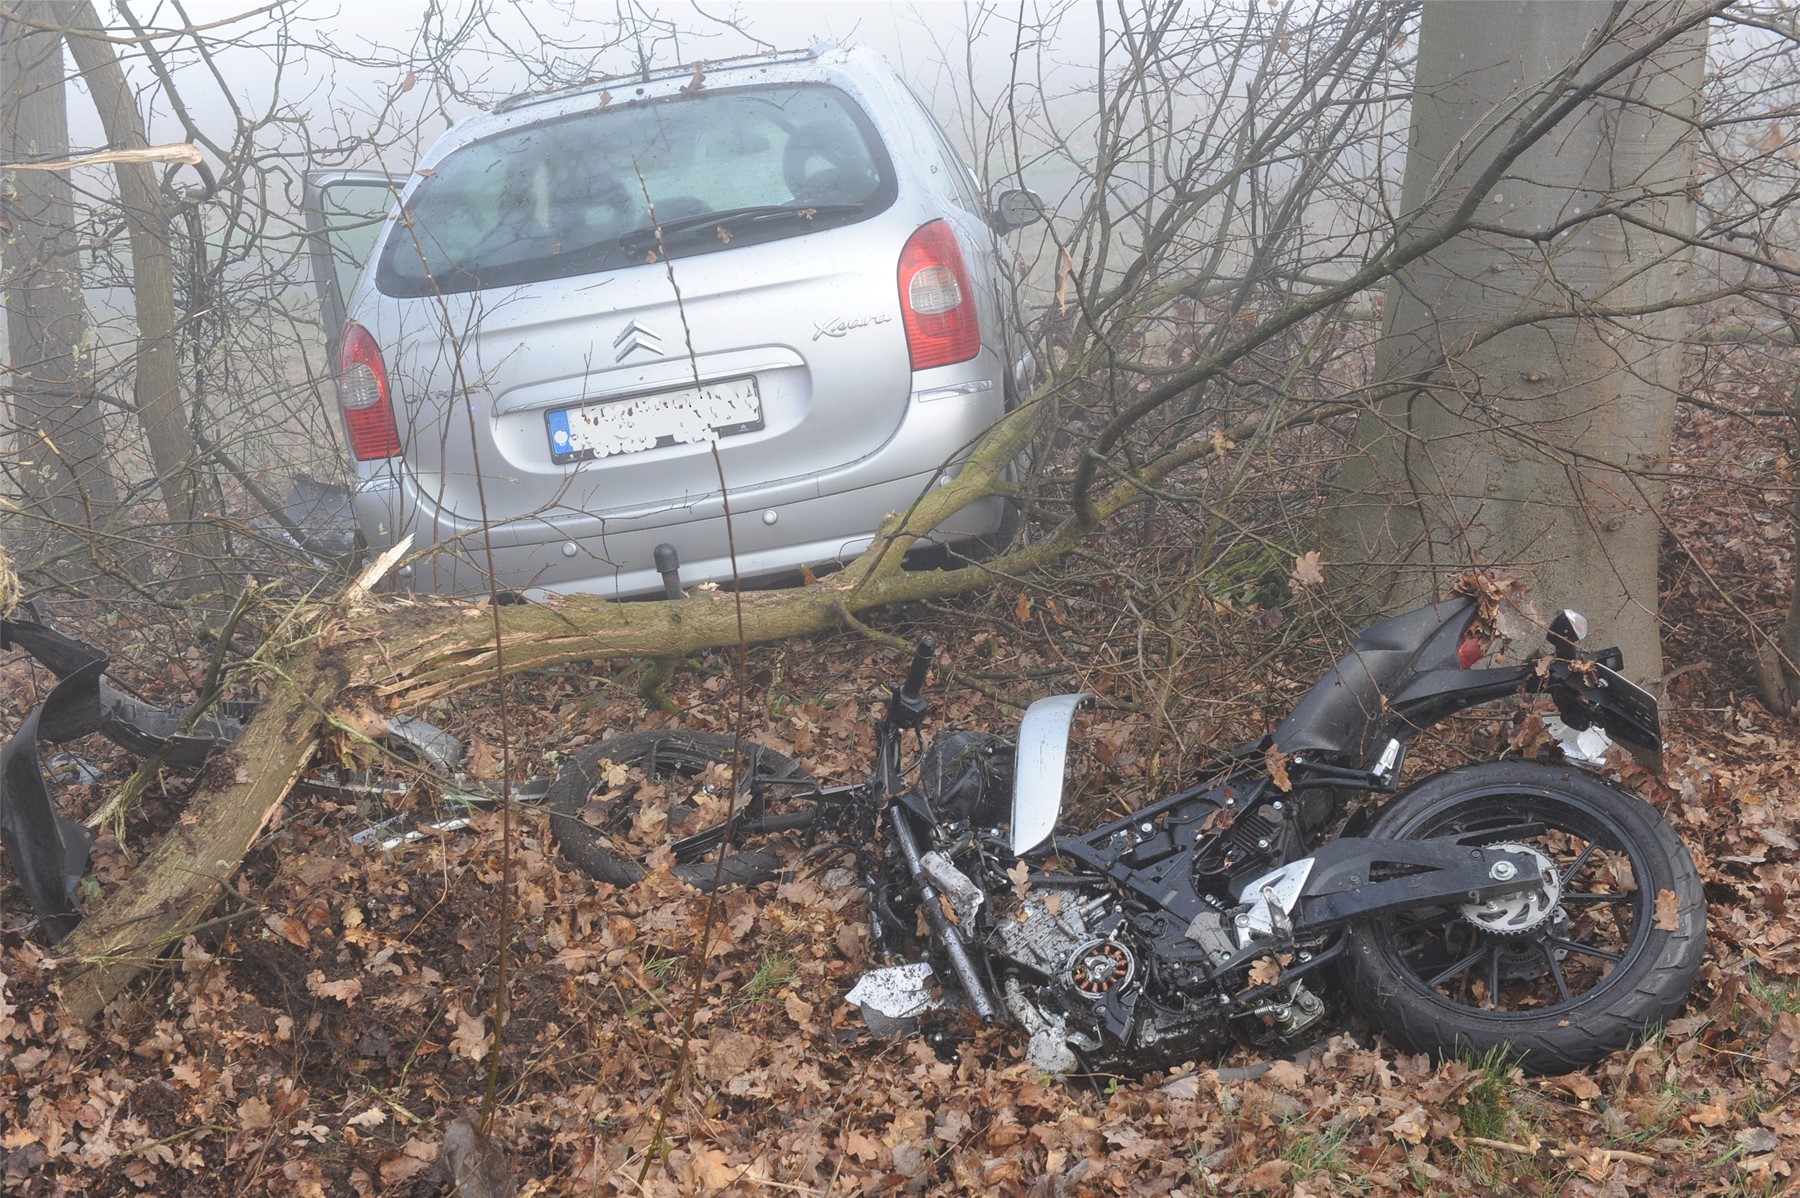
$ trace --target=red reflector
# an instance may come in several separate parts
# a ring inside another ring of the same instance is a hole
[[[344,330],[336,387],[352,455],[359,462],[398,456],[402,450],[391,402],[389,383],[379,349],[370,333],[360,325],[348,324]]]
[[[980,329],[973,289],[956,237],[948,223],[940,219],[920,227],[907,242],[899,260],[898,285],[913,370],[962,362],[974,357],[980,350]]]
[[[1465,632],[1459,644],[1457,654],[1459,666],[1465,669],[1473,668],[1486,652],[1486,641],[1471,629]]]

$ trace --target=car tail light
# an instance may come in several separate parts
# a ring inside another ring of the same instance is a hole
[[[1460,667],[1466,669],[1473,668],[1485,654],[1488,644],[1487,639],[1478,633],[1473,623],[1463,634],[1458,646],[1457,656]]]
[[[913,370],[918,370],[961,362],[974,357],[980,350],[980,332],[974,292],[955,234],[947,222],[939,219],[920,227],[906,243],[899,260],[898,285]]]
[[[336,384],[338,399],[343,415],[352,455],[359,462],[398,456],[402,451],[391,401],[389,383],[380,351],[372,336],[360,325],[350,324],[345,327]]]

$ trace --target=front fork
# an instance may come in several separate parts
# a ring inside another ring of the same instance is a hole
[[[922,851],[902,797],[901,736],[906,729],[918,729],[928,706],[922,696],[923,682],[937,643],[931,636],[921,637],[904,683],[891,689],[887,713],[877,724],[876,789],[880,797],[880,815],[893,842],[899,849],[913,889],[936,941],[941,945],[972,1008],[985,1023],[1000,1020],[1001,1011],[976,965],[963,934],[947,913],[940,888],[927,875]],[[870,916],[876,947],[886,957],[890,944],[885,920],[894,918],[885,893],[882,864],[878,860],[871,871]]]
[[[890,830],[900,848],[927,921],[937,942],[943,947],[958,981],[977,1015],[986,1023],[1000,1019],[1000,1010],[975,964],[961,930],[950,919],[938,887],[928,878],[916,837],[901,804],[889,802],[886,812]]]

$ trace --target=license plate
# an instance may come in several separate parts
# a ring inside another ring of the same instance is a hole
[[[638,397],[548,411],[547,426],[552,459],[559,464],[623,454],[666,445],[700,442],[764,427],[759,395],[754,378],[741,378]]]

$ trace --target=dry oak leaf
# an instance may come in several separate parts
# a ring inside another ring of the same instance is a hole
[[[1705,1127],[1719,1127],[1734,1121],[1734,1117],[1729,1109],[1722,1103],[1708,1103],[1702,1105],[1688,1115],[1688,1121],[1695,1125]]]
[[[238,1104],[239,1126],[246,1130],[257,1130],[269,1127],[274,1119],[270,1103],[260,1097],[252,1095],[245,1098]]]
[[[1015,898],[1021,903],[1025,902],[1030,894],[1029,876],[1030,872],[1029,865],[1023,860],[1019,860],[1013,868],[1006,870],[1006,875],[1010,883]],[[1024,918],[1025,914],[1021,913],[1020,918]]]
[[[456,1026],[449,1045],[454,1054],[475,1062],[481,1061],[487,1054],[492,1044],[486,1030],[485,1017],[479,1014],[471,1015],[455,1004],[447,1014]]]
[[[885,1154],[884,1145],[878,1140],[855,1129],[850,1129],[845,1133],[844,1149],[847,1154],[867,1164],[879,1164]]]
[[[378,1172],[384,1185],[391,1188],[396,1187],[423,1172],[436,1162],[438,1155],[437,1147],[429,1141],[416,1137],[411,1139],[400,1149],[383,1153]]]
[[[1387,1131],[1397,1138],[1413,1144],[1422,1143],[1429,1131],[1429,1116],[1422,1106],[1415,1104],[1392,1121],[1388,1126]]]
[[[1278,746],[1272,745],[1265,751],[1265,765],[1269,772],[1271,779],[1279,790],[1285,793],[1292,791],[1292,783],[1287,770],[1288,755],[1280,750]]]
[[[1600,1096],[1602,1092],[1601,1088],[1587,1073],[1573,1073],[1563,1076],[1546,1079],[1549,1084],[1568,1093],[1577,1100],[1591,1100]]]
[[[1244,1176],[1242,1183],[1245,1188],[1267,1192],[1276,1192],[1285,1190],[1285,1182],[1292,1170],[1292,1164],[1285,1159],[1277,1158],[1261,1164]]]
[[[682,1171],[684,1181],[699,1187],[696,1192],[714,1193],[730,1187],[744,1175],[746,1169],[734,1165],[724,1151],[713,1147],[700,1147],[693,1150],[691,1157]]]
[[[1277,1060],[1271,1064],[1263,1079],[1268,1084],[1280,1089],[1294,1091],[1304,1087],[1306,1079],[1306,1069],[1295,1061],[1285,1060]]]
[[[1668,889],[1661,889],[1657,893],[1654,903],[1653,916],[1653,925],[1656,930],[1667,932],[1676,932],[1680,929],[1679,917],[1680,901],[1675,892]]]
[[[318,997],[335,999],[349,1005],[360,995],[363,984],[361,980],[356,978],[348,978],[337,981],[327,982],[322,970],[314,970],[306,978],[308,992]]]
[[[1323,564],[1320,553],[1314,549],[1298,556],[1294,559],[1294,567],[1290,582],[1293,589],[1297,591],[1314,586],[1322,586],[1325,581],[1322,568]]]

